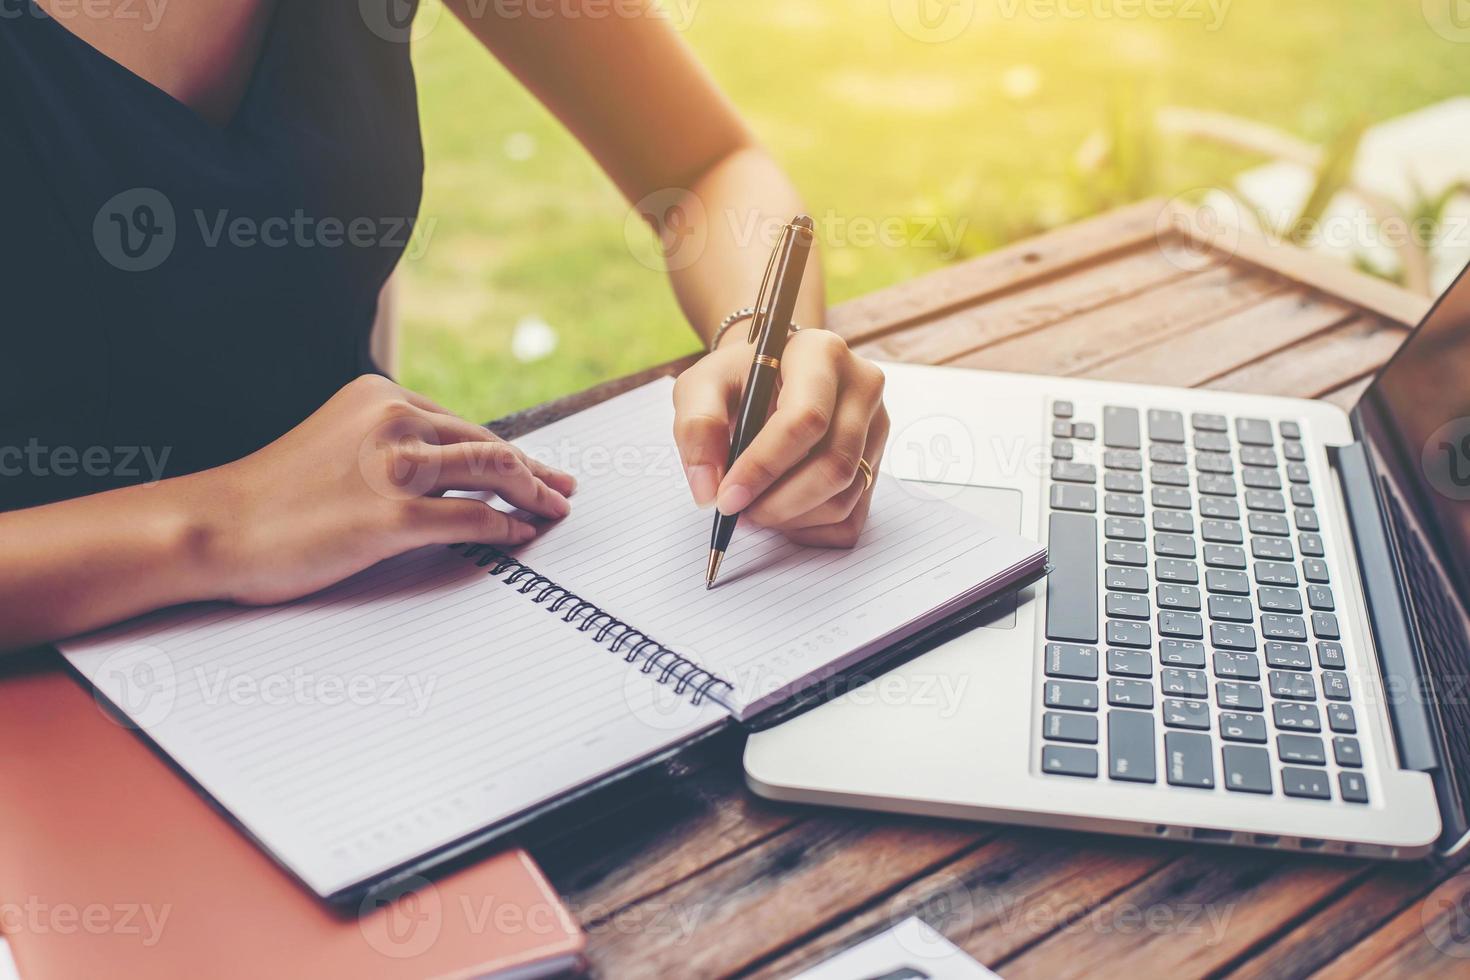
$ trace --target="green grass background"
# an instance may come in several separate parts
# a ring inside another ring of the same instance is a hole
[[[1205,0],[1174,0],[1177,16],[1124,18],[1130,0],[1061,0],[1065,11],[1092,11],[1085,17],[1062,16],[1045,0],[976,0],[974,19],[959,37],[939,44],[916,40],[899,29],[888,0],[677,0],[692,16],[682,32],[795,180],[818,219],[901,220],[915,237],[912,242],[826,241],[824,259],[832,302],[843,300],[1148,194],[1171,194],[1212,183],[1255,161],[1198,146],[1155,143],[1119,172],[1081,173],[1075,160],[1088,135],[1163,103],[1223,110],[1280,126],[1304,138],[1322,142],[1356,120],[1381,120],[1465,91],[1470,45],[1449,43],[1430,29],[1418,0],[1233,0],[1216,26]],[[400,298],[402,381],[471,418],[486,419],[691,351],[696,346],[661,273],[648,269],[626,242],[627,205],[572,138],[446,13],[415,46],[428,161],[420,256],[403,264]],[[551,356],[524,364],[510,354],[515,324],[530,316],[553,327],[560,343]],[[928,219],[941,217],[962,234],[919,239]]]

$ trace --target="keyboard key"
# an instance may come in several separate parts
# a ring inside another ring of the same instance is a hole
[[[1304,462],[1295,461],[1286,463],[1286,474],[1289,481],[1295,484],[1308,484],[1310,480],[1310,474]],[[1288,446],[1286,453],[1288,459],[1294,459]]]
[[[1094,749],[1081,747],[1048,745],[1043,748],[1042,763],[1043,771],[1055,774],[1091,778],[1096,778],[1098,770],[1097,754]]]
[[[1364,775],[1357,772],[1339,772],[1339,786],[1342,799],[1347,803],[1365,804],[1369,802]]]
[[[1151,498],[1155,507],[1187,510],[1192,507],[1192,496],[1188,490],[1170,487],[1156,487],[1152,490]]]
[[[1111,617],[1146,620],[1152,616],[1152,609],[1147,595],[1120,593],[1107,593],[1105,605],[1107,617]]]
[[[1165,733],[1166,774],[1170,785],[1200,788],[1213,788],[1214,782],[1211,741],[1208,734],[1178,731]]]
[[[1270,641],[1265,644],[1265,652],[1267,665],[1272,668],[1307,671],[1311,670],[1312,664],[1310,654],[1304,645],[1275,641]]]
[[[1322,540],[1319,534],[1313,533],[1301,533],[1298,538],[1299,545],[1303,556],[1322,558],[1325,553]]]
[[[1187,467],[1164,464],[1154,464],[1150,466],[1149,477],[1151,483],[1159,485],[1175,487],[1189,487],[1189,472]]]
[[[1061,482],[1086,483],[1095,483],[1097,478],[1096,467],[1091,464],[1057,460],[1051,464],[1051,480]]]
[[[1164,724],[1168,727],[1204,731],[1208,731],[1210,724],[1210,718],[1208,706],[1204,702],[1165,698],[1163,702],[1163,714]]]
[[[1098,722],[1096,716],[1064,712],[1046,712],[1043,719],[1043,734],[1045,738],[1058,741],[1095,744],[1098,740]]]
[[[1273,698],[1297,701],[1316,701],[1316,687],[1311,675],[1299,672],[1270,670],[1268,674],[1268,681]]]
[[[1302,508],[1294,511],[1294,517],[1297,528],[1301,531],[1315,532],[1320,530],[1320,523],[1315,510]]]
[[[1232,444],[1228,436],[1224,433],[1206,432],[1201,431],[1195,433],[1193,443],[1197,451],[1204,452],[1229,452]]]
[[[1115,710],[1108,712],[1109,777],[1116,780],[1151,783],[1156,781],[1154,721],[1152,714],[1140,711]]]
[[[1154,688],[1148,681],[1131,679],[1113,678],[1108,681],[1108,704],[1117,707],[1152,708],[1154,701]]]
[[[1308,582],[1327,584],[1330,580],[1326,564],[1321,558],[1303,558],[1302,563],[1303,574]]]
[[[1197,640],[1203,638],[1203,624],[1200,615],[1194,612],[1171,610],[1160,611],[1158,618],[1158,629],[1161,636]]]
[[[1252,626],[1224,623],[1215,623],[1211,625],[1211,641],[1214,646],[1221,649],[1247,651],[1252,652],[1257,649],[1257,639],[1255,631]]]
[[[1095,512],[1097,508],[1096,490],[1088,486],[1061,484],[1053,484],[1050,488],[1050,505],[1052,509],[1083,512]]]
[[[1228,711],[1221,711],[1219,718],[1219,731],[1223,740],[1264,744],[1267,740],[1267,726],[1262,715]]]
[[[1283,514],[1286,510],[1286,501],[1282,494],[1276,491],[1256,489],[1247,489],[1244,496],[1247,508],[1252,511]]]
[[[1271,490],[1279,490],[1283,484],[1277,470],[1258,467],[1243,467],[1241,477],[1243,483],[1249,488]]]
[[[1295,567],[1290,564],[1272,561],[1257,561],[1254,566],[1256,581],[1262,585],[1287,586],[1296,586],[1298,582]]]
[[[1156,533],[1154,537],[1154,550],[1156,554],[1163,557],[1186,558],[1194,558],[1196,554],[1196,545],[1193,537],[1178,534],[1162,533]]]
[[[1201,474],[1196,481],[1197,490],[1202,494],[1232,497],[1237,494],[1237,486],[1234,477],[1225,475],[1211,474]]]
[[[1247,445],[1240,448],[1239,455],[1242,465],[1275,468],[1278,464],[1278,459],[1273,448]]]
[[[1053,459],[1064,460],[1070,460],[1074,458],[1075,452],[1075,446],[1070,442],[1054,442],[1051,446],[1051,455]]]
[[[1328,670],[1322,674],[1322,686],[1324,698],[1334,701],[1347,701],[1351,699],[1351,694],[1348,676],[1344,672]]]
[[[1282,451],[1286,459],[1299,462],[1305,460],[1305,453],[1304,448],[1300,442],[1295,440],[1288,440],[1283,442]]]
[[[1337,618],[1334,614],[1326,612],[1314,612],[1312,616],[1312,631],[1318,638],[1328,640],[1340,640],[1340,632]]]
[[[1192,413],[1191,418],[1191,424],[1194,429],[1212,432],[1227,432],[1227,421],[1224,415],[1205,413]]]
[[[1074,416],[1074,407],[1072,402],[1068,400],[1058,400],[1053,402],[1052,407],[1052,413],[1055,418],[1068,419]]]
[[[1346,668],[1344,650],[1340,643],[1329,641],[1319,641],[1316,645],[1319,665],[1323,668],[1341,670]]]
[[[1147,593],[1149,586],[1149,580],[1147,570],[1140,568],[1130,567],[1108,566],[1106,570],[1105,587],[1110,590],[1140,593]]]
[[[1160,684],[1162,692],[1167,696],[1200,699],[1208,697],[1208,682],[1204,671],[1169,667],[1160,670]]]
[[[1362,764],[1361,748],[1357,739],[1340,735],[1333,738],[1334,759],[1340,767],[1361,768]]]
[[[1275,587],[1263,587],[1257,590],[1257,598],[1260,608],[1264,611],[1294,613],[1299,613],[1303,611],[1301,593],[1295,589]]]
[[[1248,519],[1248,526],[1251,534],[1284,537],[1290,537],[1291,533],[1290,525],[1283,515],[1258,512],[1252,512]]]
[[[1332,611],[1335,607],[1334,598],[1330,588],[1323,585],[1309,585],[1307,589],[1307,601],[1311,609],[1319,611]]]
[[[1215,676],[1220,679],[1255,681],[1260,679],[1259,664],[1258,658],[1253,654],[1218,651],[1213,654],[1213,664]]]
[[[1243,542],[1243,532],[1240,524],[1234,521],[1204,520],[1201,525],[1201,536],[1205,541],[1218,543],[1239,544]]]
[[[1290,487],[1290,497],[1294,507],[1311,508],[1315,506],[1315,498],[1313,492],[1309,486],[1302,484],[1297,484]]]
[[[1238,502],[1232,498],[1213,496],[1205,496],[1200,499],[1199,510],[1201,517],[1234,520],[1240,520],[1240,510]]]
[[[1321,728],[1319,712],[1315,704],[1293,703],[1277,703],[1272,706],[1273,720],[1277,729],[1287,731],[1320,732]]]
[[[1181,445],[1156,443],[1149,448],[1149,461],[1177,465],[1185,465],[1188,460],[1188,451]]]
[[[1220,453],[1200,453],[1196,456],[1195,463],[1196,470],[1203,473],[1230,474],[1234,472],[1234,467],[1232,459],[1228,454]]]
[[[1230,568],[1239,570],[1246,568],[1246,558],[1244,550],[1238,546],[1212,544],[1204,546],[1204,559],[1207,566],[1213,567]]]
[[[1097,519],[1088,515],[1060,512],[1049,514],[1048,533],[1049,554],[1054,566],[1047,578],[1046,634],[1054,640],[1091,644],[1098,642],[1098,618]]]
[[[1281,771],[1283,790],[1287,796],[1294,797],[1326,800],[1331,798],[1327,774],[1320,771],[1294,767],[1284,767]]]
[[[1282,538],[1262,537],[1254,537],[1251,542],[1251,551],[1254,558],[1263,560],[1292,561],[1294,557],[1290,540]]]
[[[1242,572],[1211,568],[1206,571],[1206,587],[1209,592],[1213,593],[1245,596],[1250,594],[1250,583],[1248,577]]]
[[[1150,440],[1157,442],[1182,444],[1185,440],[1184,420],[1182,414],[1176,411],[1158,410],[1149,410],[1147,416],[1148,432]]]
[[[1354,711],[1351,706],[1343,704],[1328,704],[1327,709],[1328,721],[1333,732],[1348,734],[1355,734],[1357,730]]]
[[[1110,515],[1133,517],[1143,517],[1145,510],[1143,499],[1135,494],[1109,493],[1104,496],[1104,512]]]
[[[1301,434],[1299,424],[1294,421],[1281,421],[1277,427],[1283,439],[1296,440],[1300,439]]]
[[[1152,677],[1152,659],[1147,651],[1109,649],[1107,653],[1107,668],[1109,673],[1114,675],[1138,677]]]
[[[1222,748],[1222,761],[1225,785],[1228,790],[1269,795],[1273,793],[1269,756],[1266,750],[1256,747],[1232,745]]]
[[[1175,609],[1197,611],[1201,608],[1201,594],[1197,587],[1166,584],[1160,584],[1155,591],[1155,600],[1161,609]]]
[[[1279,734],[1277,738],[1277,751],[1279,759],[1284,763],[1291,763],[1311,765],[1326,765],[1326,758],[1324,745],[1319,737],[1294,734]]]
[[[1104,489],[1109,492],[1122,493],[1142,494],[1144,490],[1144,481],[1142,475],[1138,473],[1112,470],[1106,473],[1104,477]]]
[[[1305,622],[1300,616],[1263,613],[1260,620],[1261,633],[1265,638],[1295,642],[1304,642],[1308,639]]]
[[[1235,426],[1237,439],[1244,445],[1255,445],[1268,446],[1273,445],[1274,441],[1270,423],[1264,420],[1247,418],[1237,418]]]
[[[1095,684],[1074,681],[1050,680],[1044,684],[1044,703],[1047,708],[1063,708],[1075,710],[1094,711],[1098,710],[1098,690]]]
[[[1085,440],[1090,441],[1095,439],[1096,435],[1096,428],[1091,422],[1073,422],[1073,438],[1080,440]]]
[[[1060,643],[1049,643],[1044,648],[1044,668],[1046,676],[1084,680],[1096,680],[1098,676],[1098,653],[1096,648]]]
[[[1147,526],[1143,521],[1136,518],[1122,517],[1106,517],[1104,523],[1104,533],[1106,538],[1133,541],[1145,541],[1147,537]]]
[[[1155,576],[1159,581],[1186,584],[1198,584],[1198,567],[1193,561],[1177,559],[1162,558],[1155,561]]]
[[[1111,646],[1118,646],[1140,648],[1146,648],[1152,646],[1152,630],[1148,623],[1109,621],[1107,625],[1107,643]]]
[[[1061,419],[1053,420],[1051,429],[1053,437],[1059,439],[1068,439],[1072,438],[1073,432],[1072,424],[1068,421]]]
[[[1105,406],[1103,410],[1103,444],[1111,448],[1134,449],[1141,448],[1139,411],[1132,408],[1113,406]]]
[[[1265,710],[1262,690],[1258,684],[1232,681],[1217,681],[1215,688],[1216,692],[1215,699],[1222,709],[1259,712]]]
[[[1184,534],[1192,534],[1194,530],[1194,517],[1187,511],[1179,510],[1157,509],[1152,516],[1152,527],[1157,531]]]
[[[1209,599],[1209,616],[1214,620],[1230,622],[1249,623],[1254,621],[1254,611],[1248,599],[1236,596],[1220,595],[1212,595]]]
[[[1105,558],[1108,563],[1136,567],[1146,567],[1148,559],[1148,552],[1144,545],[1136,543],[1109,541],[1105,543]]]
[[[1102,464],[1107,468],[1137,472],[1141,472],[1143,467],[1143,459],[1141,453],[1131,450],[1110,450],[1105,451]]]
[[[1158,654],[1160,663],[1167,666],[1194,668],[1203,668],[1205,664],[1205,649],[1202,643],[1187,640],[1163,639],[1159,643]]]

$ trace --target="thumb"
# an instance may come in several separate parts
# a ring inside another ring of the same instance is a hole
[[[725,470],[730,444],[732,402],[739,393],[740,380],[728,378],[706,359],[693,366],[677,379],[674,390],[675,415],[674,436],[694,501],[701,508],[712,506]]]

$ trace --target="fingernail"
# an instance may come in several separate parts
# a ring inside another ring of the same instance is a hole
[[[719,494],[717,506],[720,512],[726,515],[734,515],[744,510],[752,501],[754,496],[750,488],[744,485],[737,484],[725,488]]]
[[[564,517],[570,513],[571,507],[569,500],[555,489],[548,486],[549,499],[551,504],[552,516],[559,518]]]
[[[710,464],[700,464],[688,468],[686,472],[692,495],[697,505],[701,508],[709,507],[714,501],[718,488],[718,474],[715,467]]]
[[[536,530],[533,526],[522,523],[517,523],[513,542],[518,544],[527,542],[536,535]]]

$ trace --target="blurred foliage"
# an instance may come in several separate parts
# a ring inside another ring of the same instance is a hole
[[[901,241],[828,240],[823,257],[834,303],[1133,199],[1223,183],[1259,156],[1192,142],[1159,150],[1147,120],[1155,105],[1185,105],[1258,119],[1316,144],[1327,144],[1361,120],[1378,121],[1463,92],[1465,50],[1428,29],[1417,2],[1370,0],[1241,0],[1217,5],[1178,3],[1179,17],[1058,16],[1060,8],[1113,10],[1108,0],[1062,6],[978,0],[969,28],[945,43],[925,43],[898,29],[887,0],[678,0],[691,15],[685,36],[801,188],[818,222],[859,218],[905,228]],[[401,378],[458,411],[485,419],[687,352],[696,347],[661,274],[645,266],[653,247],[619,195],[560,126],[446,14],[416,47],[428,159],[421,257],[404,263]],[[552,355],[523,364],[510,354],[518,322],[549,323],[559,340]],[[1099,131],[1107,134],[1100,168],[1081,166],[1078,149]],[[801,65],[798,82],[782,67]]]

